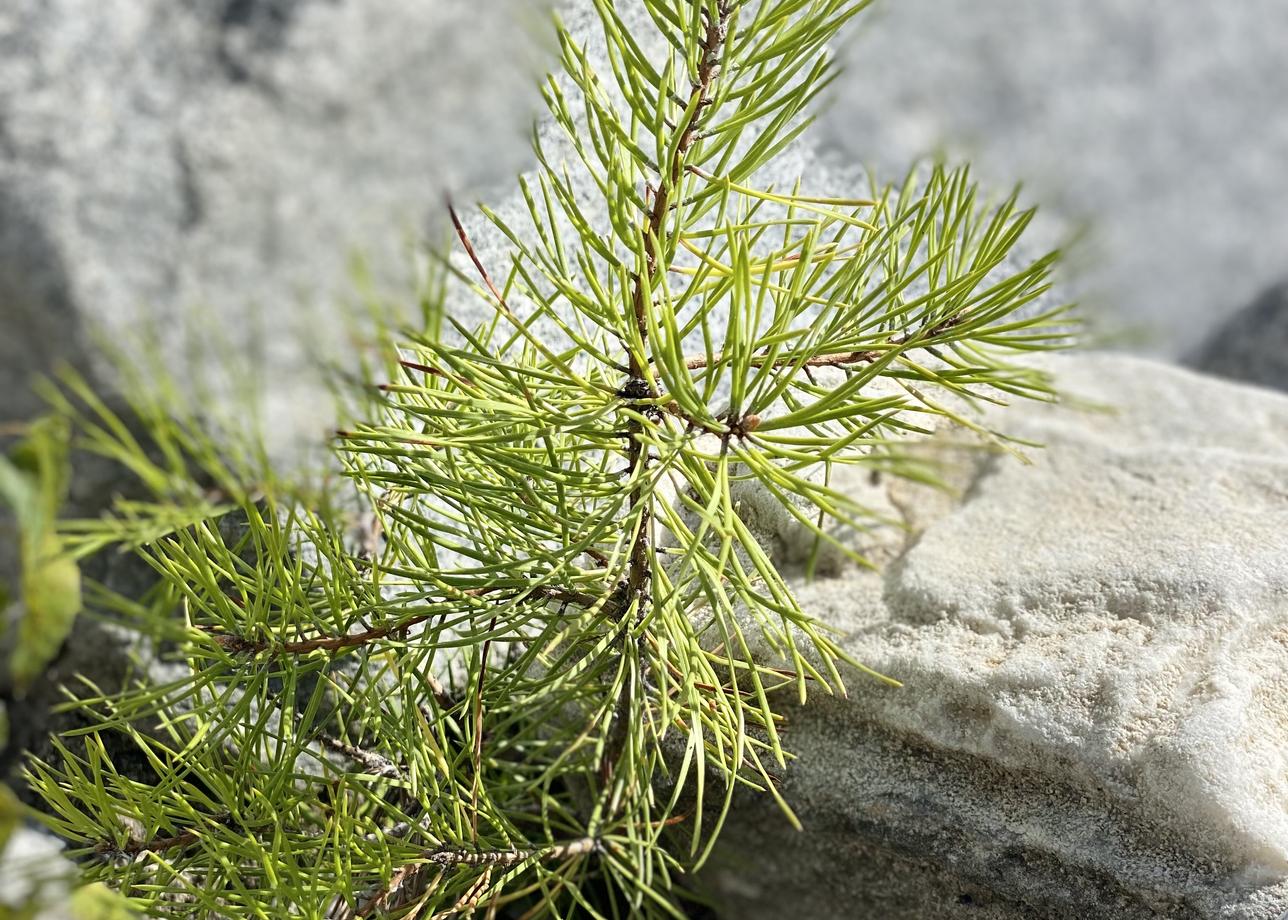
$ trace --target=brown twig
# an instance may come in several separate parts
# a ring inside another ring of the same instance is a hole
[[[457,213],[449,200],[446,205],[458,238],[486,286],[496,300],[498,308],[508,317],[513,319],[514,315],[505,298],[493,282],[489,274],[479,258],[471,242]]]
[[[599,851],[600,845],[596,839],[587,837],[548,847],[485,851],[447,848],[436,848],[423,851],[418,858],[440,868],[434,880],[441,878],[445,870],[459,866],[482,867],[486,871],[456,903],[452,910],[457,910],[480,896],[486,886],[479,884],[490,877],[490,869],[507,868],[527,860],[536,859],[543,862],[557,862],[569,859],[587,857]],[[374,912],[391,904],[409,886],[416,883],[426,867],[425,862],[411,862],[394,872],[388,884],[361,908],[356,916],[362,918],[370,917]]]
[[[360,764],[373,775],[390,778],[396,778],[401,776],[401,772],[397,766],[385,756],[342,741],[337,738],[325,734],[319,736],[320,743],[328,749],[341,754]]]
[[[611,562],[607,555],[593,547],[586,547],[581,551],[584,553],[604,568],[608,568]]]
[[[280,643],[228,634],[212,634],[213,640],[229,653],[236,654],[302,655],[317,651],[343,651],[372,643],[415,627],[441,614],[441,610],[418,615],[358,632],[340,635],[320,636],[304,640]],[[552,601],[571,603],[588,608],[593,607],[602,597],[590,593],[538,587],[519,592]],[[464,590],[462,595],[472,597],[481,597],[507,588],[497,587]]]
[[[135,856],[144,853],[157,853],[191,847],[200,841],[202,832],[194,828],[182,831],[178,834],[163,836],[159,835],[147,840],[130,839],[124,845],[119,845],[113,841],[103,840],[94,848],[98,854],[108,856],[116,855]],[[217,824],[227,826],[232,820],[231,815],[224,815],[214,819]]]
[[[803,368],[833,367],[874,362],[892,350],[902,349],[912,346],[920,347],[918,343],[935,337],[961,323],[966,317],[962,314],[956,314],[930,327],[927,327],[905,335],[893,338],[873,349],[816,355],[800,363]],[[690,370],[697,370],[721,363],[724,359],[723,353],[715,352],[710,359],[705,355],[693,355],[685,358],[685,367]],[[751,367],[761,367],[771,362],[766,356],[753,356],[749,361]],[[784,358],[773,361],[775,366],[795,365],[797,361],[793,358]]]
[[[425,868],[425,864],[411,863],[403,866],[392,874],[389,883],[359,910],[356,914],[348,913],[339,916],[368,918],[375,912],[391,905],[391,900],[402,894],[403,890],[416,882]],[[443,875],[441,870],[435,877],[435,881]],[[428,890],[434,886],[432,882],[424,887]]]

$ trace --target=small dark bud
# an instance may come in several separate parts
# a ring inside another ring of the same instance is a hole
[[[647,381],[639,377],[630,377],[614,395],[625,400],[642,400],[650,398],[652,394]]]

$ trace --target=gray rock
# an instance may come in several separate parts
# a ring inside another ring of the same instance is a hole
[[[729,917],[912,918],[1278,918],[1288,904],[1288,556],[1288,398],[1135,359],[1089,355],[1052,361],[1060,386],[1073,396],[1114,407],[1113,412],[1028,405],[988,414],[994,427],[1047,445],[1026,465],[1009,456],[956,447],[943,458],[960,491],[955,499],[892,483],[891,503],[904,510],[913,532],[881,575],[854,569],[798,588],[803,605],[845,635],[845,646],[859,660],[905,682],[897,691],[857,680],[848,699],[817,698],[789,716],[786,744],[800,757],[787,768],[783,790],[807,829],[796,835],[769,800],[747,799],[735,811],[707,875]],[[936,441],[957,444],[961,438],[944,431]]]
[[[1217,329],[1188,359],[1188,365],[1211,374],[1282,390],[1288,390],[1288,281],[1267,289],[1254,301]]]
[[[1132,344],[1169,357],[1186,353],[1232,312],[1283,275],[1288,233],[1281,206],[1288,197],[1288,119],[1282,118],[1282,100],[1288,96],[1288,69],[1282,65],[1288,6],[1279,0],[1247,0],[1238,4],[1162,3],[1137,0],[990,0],[986,3],[902,0],[875,4],[860,21],[842,58],[847,69],[832,89],[834,104],[819,125],[819,135],[846,156],[898,174],[913,157],[942,152],[972,160],[984,180],[1003,187],[1020,180],[1048,216],[1087,234],[1071,251],[1080,279],[1081,301],[1099,306],[1111,324],[1144,334]]]
[[[353,293],[349,256],[360,251],[370,265],[378,291],[397,290],[410,304],[411,246],[430,216],[440,216],[444,191],[466,192],[521,163],[526,116],[538,97],[526,71],[535,59],[524,14],[510,2],[329,0],[15,0],[0,10],[0,420],[24,416],[38,406],[25,383],[64,357],[85,363],[93,333],[123,345],[142,332],[155,333],[173,366],[186,372],[212,354],[260,373],[269,392],[267,431],[276,445],[324,431],[332,408],[311,367],[317,358],[352,350],[336,301]]]

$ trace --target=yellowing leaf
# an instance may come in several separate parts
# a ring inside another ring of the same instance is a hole
[[[73,920],[131,920],[138,916],[121,895],[100,883],[93,883],[76,890],[71,899],[70,906],[70,913]]]
[[[20,533],[21,577],[20,587],[24,610],[10,662],[11,679],[16,690],[25,690],[56,654],[81,607],[80,572],[75,562],[64,555],[56,529],[57,515],[66,493],[69,478],[68,427],[64,419],[52,417],[35,421],[29,428],[28,437],[13,451],[10,459],[0,458],[0,498],[12,508]]]
[[[5,847],[11,834],[17,827],[21,819],[22,805],[7,785],[0,785],[0,851]]]
[[[16,688],[26,688],[42,673],[46,665],[54,658],[72,626],[81,605],[80,571],[75,562],[58,554],[58,540],[51,534],[45,545],[50,552],[29,564],[24,560],[23,592],[25,611],[18,630],[18,641],[11,656],[11,675]]]

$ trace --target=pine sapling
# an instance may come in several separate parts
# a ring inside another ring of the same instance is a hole
[[[159,586],[143,603],[99,589],[95,605],[143,624],[173,649],[180,674],[112,692],[81,690],[86,729],[57,740],[58,757],[31,762],[29,780],[86,872],[155,917],[683,916],[688,879],[709,854],[738,789],[776,796],[788,759],[779,727],[781,702],[890,679],[866,670],[802,606],[738,501],[750,489],[780,504],[814,544],[863,562],[834,525],[868,526],[872,512],[829,482],[845,465],[923,477],[927,472],[903,446],[939,419],[969,423],[952,405],[1051,395],[1048,380],[1015,358],[1068,340],[1065,311],[1041,307],[1054,254],[1023,263],[1013,251],[1032,215],[1012,198],[985,204],[964,169],[916,169],[897,187],[817,189],[807,174],[791,189],[767,187],[757,178],[806,128],[810,104],[834,75],[826,47],[867,0],[592,0],[602,28],[601,65],[559,24],[560,66],[543,90],[558,139],[537,133],[537,171],[519,182],[526,209],[518,220],[485,213],[510,258],[488,265],[455,210],[456,276],[489,311],[477,326],[435,309],[425,331],[403,334],[369,418],[339,433],[335,453],[364,504],[357,534],[337,486],[303,491],[236,462],[197,426],[153,411],[146,446],[83,387],[63,393],[60,410],[75,419],[80,446],[125,462],[153,491],[98,521],[64,523],[63,536],[75,556],[123,543],[154,567]]]

